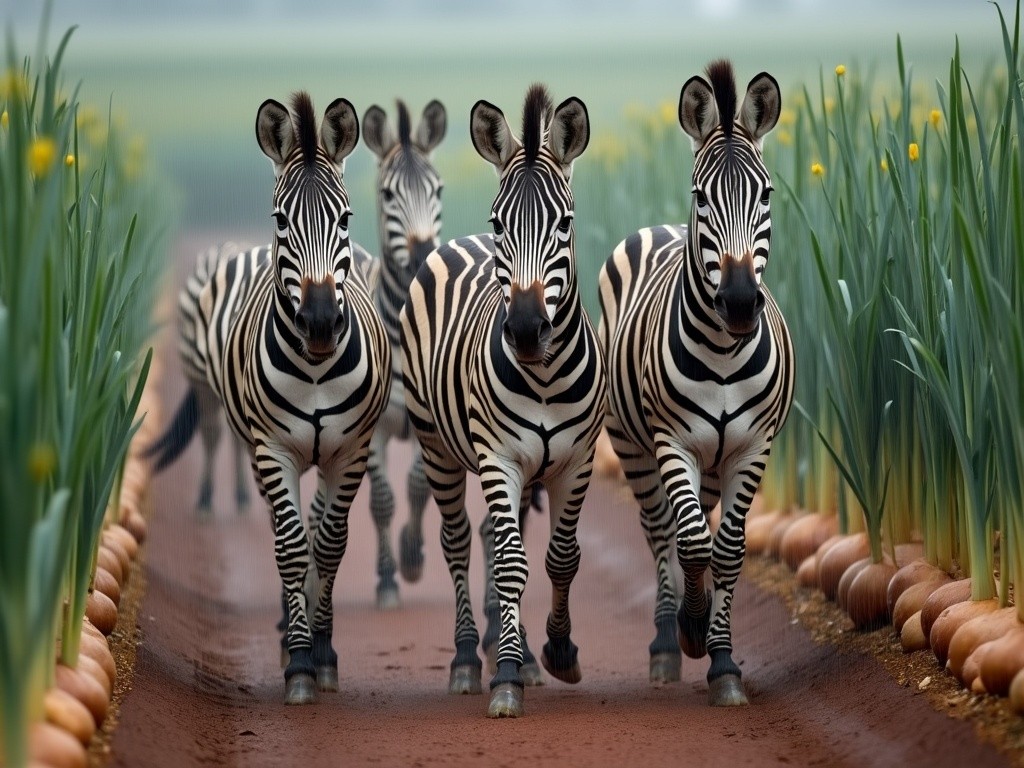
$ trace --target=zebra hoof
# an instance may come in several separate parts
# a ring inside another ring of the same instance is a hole
[[[681,655],[671,653],[659,653],[651,655],[650,660],[649,678],[652,683],[666,684],[679,682],[681,678]]]
[[[400,605],[398,586],[393,581],[389,584],[382,584],[377,586],[376,593],[376,600],[377,608],[384,611],[397,609]]]
[[[564,669],[556,669],[549,659],[547,652],[547,646],[542,651],[541,661],[545,670],[557,679],[567,683],[574,684],[580,682],[582,678],[581,668],[578,661],[574,661],[570,666]]]
[[[339,689],[339,674],[337,668],[330,666],[322,666],[317,669],[316,677],[317,687],[320,692],[337,692]]]
[[[545,684],[545,680],[540,668],[535,662],[523,664],[520,669],[520,675],[525,686],[541,686]]]
[[[407,526],[402,528],[399,541],[400,545],[400,573],[405,581],[411,583],[418,582],[422,577],[424,558],[422,550],[422,539],[415,540]]]
[[[715,679],[709,683],[709,705],[718,707],[737,706],[744,706],[749,704],[743,686],[739,677],[731,674],[725,674]]]
[[[504,683],[495,687],[492,692],[488,710],[488,718],[517,718],[524,715],[524,693],[522,688],[512,683]]]
[[[451,669],[449,683],[449,694],[457,695],[472,694],[478,694],[482,693],[481,679],[481,671],[478,666],[470,665],[455,666]]]
[[[297,673],[286,681],[285,705],[301,705],[310,704],[315,701],[316,687],[316,681],[312,675],[305,673]]]

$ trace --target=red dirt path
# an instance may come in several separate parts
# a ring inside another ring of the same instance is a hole
[[[151,483],[153,510],[144,557],[148,588],[138,614],[141,637],[131,689],[123,701],[109,765],[154,768],[200,766],[610,766],[950,766],[1008,766],[1007,759],[976,739],[969,724],[938,714],[914,688],[900,688],[872,657],[842,654],[832,646],[815,644],[779,601],[741,578],[734,603],[734,642],[752,706],[724,711],[706,706],[706,661],[684,660],[682,683],[656,688],[647,681],[647,645],[652,638],[653,567],[632,501],[607,479],[593,482],[579,528],[583,560],[571,597],[575,641],[579,646],[584,681],[573,687],[554,680],[526,692],[526,717],[495,722],[485,717],[488,695],[455,697],[446,694],[448,664],[453,653],[453,593],[439,545],[437,512],[428,509],[426,565],[420,584],[401,584],[403,606],[385,614],[374,608],[374,540],[365,483],[350,513],[350,543],[336,582],[334,643],[340,658],[341,693],[322,694],[314,706],[285,708],[276,630],[280,595],[268,518],[259,498],[246,516],[234,512],[228,452],[221,450],[214,520],[200,525],[193,516],[200,455],[197,439],[180,460]],[[547,532],[542,516],[532,515],[525,536],[532,570],[522,610],[533,646],[539,651],[550,592],[542,564]],[[185,391],[170,332],[162,345],[167,374],[160,387],[168,417]],[[391,446],[397,498],[403,499],[408,449],[397,442]],[[176,289],[197,250],[213,239],[180,241]],[[474,541],[474,600],[481,598],[480,549]],[[482,505],[477,486],[468,499],[478,518]],[[399,502],[394,531],[403,521],[403,504]]]

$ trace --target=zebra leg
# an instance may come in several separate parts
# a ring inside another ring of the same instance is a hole
[[[248,483],[248,475],[246,469],[246,446],[232,433],[235,468],[235,496],[236,508],[239,513],[243,513],[247,511],[250,505],[251,499]]]
[[[345,466],[333,470],[325,479],[325,498],[329,499],[313,535],[312,552],[316,568],[318,592],[315,599],[311,622],[313,661],[316,668],[317,687],[322,691],[337,691],[339,686],[338,677],[338,658],[331,641],[333,625],[333,590],[338,568],[346,550],[348,541],[348,517],[351,504],[366,471],[369,446],[367,445],[351,458]]]
[[[430,487],[427,483],[422,454],[417,444],[415,444],[413,461],[407,479],[407,489],[410,513],[409,519],[400,532],[400,570],[403,578],[410,583],[416,582],[422,577],[423,561],[423,540],[422,523],[424,511],[430,494]]]
[[[220,402],[213,390],[204,383],[193,383],[197,396],[199,415],[199,427],[204,451],[203,455],[200,488],[196,504],[196,514],[199,519],[205,521],[212,518],[213,477],[216,449],[220,440],[222,429],[220,414]]]
[[[484,549],[485,604],[486,628],[481,646],[487,658],[489,669],[493,674],[497,668],[497,653],[501,622],[499,601],[494,585],[493,565],[494,561],[494,544],[493,525],[490,515],[486,513],[479,529],[479,533]],[[523,664],[519,670],[525,686],[538,686],[544,684],[544,678],[536,658],[528,646],[525,627],[520,623],[520,632],[523,651]],[[523,522],[537,496],[537,489],[541,484],[533,484],[533,490],[530,496],[524,496],[520,506],[520,526],[522,531]]]
[[[265,494],[273,506],[271,511],[275,538],[275,556],[288,607],[287,642],[289,661],[284,673],[286,683],[285,704],[304,704],[313,702],[315,694],[315,668],[312,656],[312,641],[307,614],[307,601],[304,590],[310,565],[310,549],[299,506],[299,472],[292,459],[286,453],[274,450],[257,437],[255,459],[263,489],[273,489]]]
[[[385,470],[387,442],[390,436],[385,429],[379,427],[374,433],[371,443],[368,471],[371,487],[370,507],[377,534],[377,568],[378,582],[376,588],[377,609],[385,610],[397,608],[399,604],[398,586],[395,577],[396,566],[391,546],[391,527],[395,506],[393,492]]]
[[[472,538],[472,529],[465,508],[466,470],[453,461],[436,452],[424,451],[424,465],[433,496],[441,514],[441,545],[454,586],[456,609],[454,640],[456,651],[451,663],[448,689],[450,694],[481,694],[481,662],[476,650],[479,638],[471,604],[468,573]]]
[[[722,520],[713,542],[711,567],[714,590],[714,611],[708,634],[708,649],[712,661],[707,676],[709,687],[709,701],[712,706],[727,706],[746,705],[748,701],[741,680],[741,671],[732,658],[731,619],[731,606],[735,585],[740,573],[745,555],[745,518],[763,473],[767,456],[765,452],[732,478],[724,488]]]
[[[571,584],[578,571],[580,562],[580,549],[576,534],[579,514],[591,479],[593,452],[587,463],[572,476],[563,475],[549,485],[551,528],[545,563],[546,570],[552,585],[552,607],[546,625],[548,641],[543,647],[542,662],[545,669],[556,678],[568,683],[578,683],[582,676],[577,656],[578,649],[571,639],[571,622],[568,601]]]
[[[683,653],[692,658],[702,658],[707,652],[707,636],[712,610],[711,597],[704,584],[704,574],[711,562],[712,539],[706,515],[700,500],[701,474],[694,456],[680,447],[672,437],[662,434],[656,435],[657,455],[661,477],[676,518],[676,547],[678,560],[684,576],[684,586],[682,603],[678,611],[679,643]]]
[[[640,507],[641,524],[654,559],[657,586],[654,619],[656,636],[649,646],[649,680],[655,683],[679,682],[681,675],[681,655],[678,638],[676,613],[678,606],[676,582],[671,562],[673,518],[657,464],[651,456],[626,439],[614,426],[608,426],[608,433],[615,451],[619,458],[630,488]]]
[[[490,683],[491,695],[488,717],[518,717],[524,714],[524,682],[520,673],[523,657],[520,612],[520,602],[528,574],[528,564],[519,526],[519,514],[523,491],[523,481],[516,471],[500,460],[485,460],[480,463],[479,474],[493,528],[495,544],[494,569],[494,582],[499,601],[501,624],[498,642],[497,670]]]

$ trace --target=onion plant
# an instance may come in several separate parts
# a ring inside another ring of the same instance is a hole
[[[58,651],[63,662],[76,664],[82,620],[104,518],[136,421],[136,410],[149,365],[150,351],[143,352],[162,265],[157,190],[144,177],[125,173],[123,143],[109,131],[99,147],[81,141],[76,126],[77,88],[66,93],[61,74],[61,61],[73,31],[69,29],[42,68],[44,33],[35,58],[19,58],[11,32],[6,39],[6,68],[0,100],[0,320],[0,582],[0,760],[11,767],[25,765],[27,726],[42,715],[42,697],[51,680]],[[147,218],[136,221],[134,212],[141,209]]]

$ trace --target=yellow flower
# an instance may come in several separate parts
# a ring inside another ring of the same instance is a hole
[[[659,106],[659,116],[662,122],[666,125],[671,125],[675,123],[677,119],[677,105],[670,101],[662,101]]]
[[[53,139],[42,135],[33,141],[28,150],[28,163],[31,173],[35,176],[41,178],[48,173],[56,158],[57,148]]]
[[[776,135],[776,141],[783,146],[791,146],[794,140],[792,133],[784,129],[780,129]]]
[[[821,177],[825,174],[825,170],[822,164],[816,162],[811,165],[811,173],[815,176]]]
[[[846,70],[846,66],[842,64],[835,67],[835,74],[839,77],[845,76]]]
[[[942,116],[940,110],[936,109],[932,109],[929,116],[929,120],[934,128],[937,130],[941,122]]]
[[[75,155],[70,153],[66,155],[64,161],[65,165],[70,168],[75,164]]]
[[[28,471],[31,478],[37,483],[42,483],[51,475],[56,466],[57,456],[54,447],[48,443],[37,442],[29,448],[28,459]]]
[[[920,155],[919,147],[917,143],[911,143],[908,148],[908,155],[909,159],[913,162],[918,160]]]
[[[23,73],[9,68],[4,74],[3,78],[0,82],[0,97],[11,99],[24,96],[28,93],[28,83]]]
[[[779,125],[784,127],[793,126],[796,122],[796,110],[788,108],[783,108],[778,121]]]
[[[834,98],[830,97],[826,97],[824,101],[824,108],[826,114],[831,114],[834,110],[836,103]]]
[[[888,170],[888,165],[887,160],[886,158],[882,158],[880,163],[880,167],[883,172],[887,172]]]
[[[10,120],[8,111],[4,110],[0,116],[0,127],[6,129],[9,125],[9,120]]]

